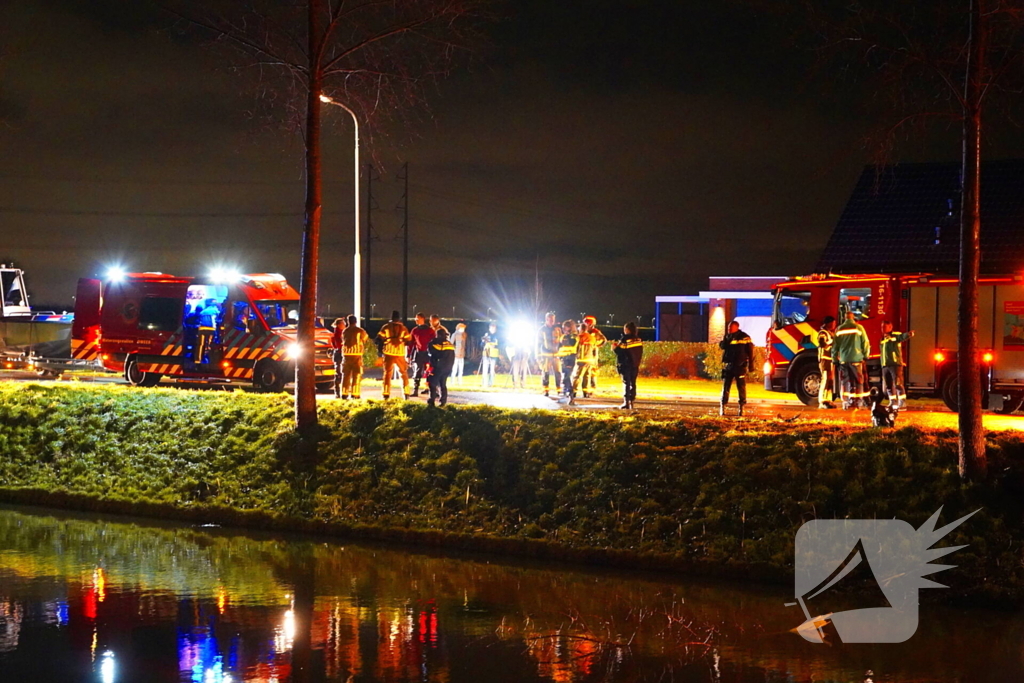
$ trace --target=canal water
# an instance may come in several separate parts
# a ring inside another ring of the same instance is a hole
[[[731,682],[834,681],[1024,681],[1024,618],[1014,614],[923,605],[919,632],[908,642],[896,645],[812,644],[791,631],[803,620],[783,588],[690,581],[663,575],[614,572],[515,562],[479,556],[446,556],[401,548],[246,534],[231,530],[79,516],[48,510],[0,509],[0,680],[4,683],[306,682],[433,681],[444,683],[639,681]]]

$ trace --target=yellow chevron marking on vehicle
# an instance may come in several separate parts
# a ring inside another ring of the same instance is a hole
[[[796,340],[785,328],[774,330],[776,338],[786,346],[786,348],[795,353],[799,350],[799,345]]]

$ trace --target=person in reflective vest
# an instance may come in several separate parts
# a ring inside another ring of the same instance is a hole
[[[572,378],[577,360],[578,341],[576,323],[572,320],[565,320],[561,327],[562,333],[556,354],[560,361],[562,374],[562,393],[568,399],[570,404],[574,401]]]
[[[596,340],[598,347],[602,346],[608,341],[606,336],[600,330],[598,326],[598,322],[595,316],[586,316],[590,326],[590,331]],[[600,356],[599,351],[595,351],[594,358],[590,374],[590,393],[593,394],[596,390],[596,380],[599,373],[600,361]]]
[[[408,364],[406,357],[407,347],[411,339],[408,329],[401,321],[401,317],[398,311],[393,311],[390,322],[383,326],[377,336],[378,349],[384,360],[382,398],[386,399],[390,398],[392,379],[395,369],[399,372],[403,385],[403,395],[409,399],[409,387]]]
[[[199,313],[198,318],[198,335],[196,348],[193,359],[195,364],[206,363],[209,350],[215,339],[218,321],[221,315],[221,310],[217,300],[209,298]]]
[[[843,409],[863,407],[867,396],[864,366],[870,352],[870,345],[866,329],[857,322],[853,311],[847,311],[845,322],[837,328],[833,348],[834,362],[838,364],[843,386]]]
[[[363,358],[365,345],[369,338],[367,332],[357,325],[358,320],[354,314],[347,317],[347,324],[342,334],[342,377],[341,398],[346,399],[350,397],[357,399],[361,398],[361,382],[363,371]],[[335,378],[335,386],[337,392],[337,377]]]
[[[489,387],[494,384],[495,372],[497,362],[500,356],[500,351],[499,342],[497,334],[497,327],[494,323],[490,323],[488,332],[484,334],[481,340],[482,352],[481,367],[482,383],[482,387]]]
[[[752,341],[749,335],[741,330],[738,322],[734,320],[729,324],[727,333],[719,345],[723,352],[722,361],[722,368],[723,386],[719,414],[723,416],[726,414],[726,407],[729,402],[732,384],[735,380],[738,396],[739,416],[743,415],[745,406],[747,402],[746,385],[746,375],[754,370],[754,350]]]
[[[882,324],[881,354],[882,390],[888,396],[890,403],[898,409],[905,407],[904,368],[901,344],[915,335],[913,330],[903,333],[894,331],[892,322],[886,319]]]
[[[545,323],[538,329],[536,348],[536,355],[541,375],[544,396],[549,396],[550,379],[553,375],[556,394],[560,393],[561,385],[560,369],[557,354],[562,334],[561,327],[557,324],[554,312],[548,312],[545,317]]]
[[[833,359],[833,347],[835,339],[836,319],[832,316],[826,316],[816,336],[816,342],[818,349],[818,359],[820,374],[818,397],[818,406],[822,409],[834,409],[834,403],[838,395],[836,374]],[[826,400],[826,394],[830,394],[830,400]]]
[[[572,389],[573,399],[581,389],[585,398],[591,397],[589,392],[591,376],[597,365],[599,347],[606,342],[606,338],[596,327],[596,318],[592,316],[585,316],[577,338],[577,344],[576,365],[572,380]]]
[[[343,375],[343,363],[344,359],[343,346],[344,346],[343,335],[346,326],[346,322],[344,318],[337,318],[333,323],[330,344],[332,352],[332,360],[334,364],[335,375],[333,386],[336,399],[341,397],[341,387]]]
[[[430,365],[430,372],[428,376],[429,397],[428,404],[433,407],[436,401],[440,406],[446,406],[448,395],[447,383],[453,369],[455,358],[455,347],[448,339],[448,332],[443,327],[437,330],[436,337],[428,345],[428,357]]]
[[[627,322],[623,327],[623,336],[613,344],[617,362],[616,368],[622,378],[624,394],[624,401],[618,408],[625,409],[633,409],[635,400],[637,380],[643,355],[643,343],[637,334],[637,325],[633,322]]]

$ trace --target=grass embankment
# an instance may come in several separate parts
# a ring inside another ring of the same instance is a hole
[[[947,544],[970,544],[951,558],[958,568],[940,575],[956,596],[1020,602],[1024,592],[1022,497],[1024,490],[1024,438],[1014,433],[990,434],[991,482],[961,485],[955,473],[955,434],[906,428],[891,432],[769,421],[730,422],[709,417],[659,422],[636,418],[468,408],[431,409],[421,404],[335,403],[323,409],[318,458],[303,455],[294,431],[288,397],[238,393],[17,385],[0,388],[0,498],[10,501],[354,535],[640,567],[789,580],[795,531],[808,518],[902,518],[918,527],[940,505],[946,522],[979,507],[984,509],[948,538]]]

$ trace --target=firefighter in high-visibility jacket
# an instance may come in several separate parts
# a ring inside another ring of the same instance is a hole
[[[818,406],[822,409],[834,409],[834,402],[839,394],[836,387],[837,381],[835,366],[833,359],[833,348],[835,340],[836,320],[833,316],[826,316],[816,336],[820,377],[818,397]],[[830,399],[826,401],[826,395],[829,395]]]
[[[357,399],[361,398],[361,382],[363,371],[363,357],[365,345],[369,338],[367,332],[358,326],[358,320],[354,314],[347,317],[347,325],[341,335],[342,345],[341,350],[343,358],[341,370],[342,374],[341,398],[346,399],[350,397]],[[338,386],[336,377],[335,382],[335,388],[337,396]]]
[[[863,407],[867,398],[866,381],[864,365],[870,354],[870,342],[865,328],[856,322],[854,311],[847,311],[845,322],[837,328],[833,348],[834,362],[838,364],[843,387],[843,408]]]
[[[903,357],[901,344],[915,335],[913,330],[903,333],[894,330],[892,322],[886,319],[882,324],[881,357],[882,391],[887,394],[891,404],[899,409],[905,408],[904,369]]]
[[[410,332],[401,321],[401,317],[398,311],[393,311],[390,322],[383,326],[377,336],[378,349],[384,358],[382,398],[386,399],[390,397],[392,377],[395,369],[399,371],[403,384],[403,394],[405,398],[410,398],[409,389],[408,362],[406,358],[407,346],[411,340]]]
[[[480,371],[482,378],[482,387],[489,387],[493,385],[495,380],[495,374],[497,363],[500,357],[500,348],[496,325],[492,323],[489,326],[488,332],[484,334],[481,340],[482,353]]]
[[[607,341],[605,336],[597,329],[597,319],[593,316],[585,316],[577,338],[577,352],[576,365],[572,380],[572,400],[582,388],[584,398],[590,397],[589,387],[592,374],[595,370],[598,360],[599,348]]]
[[[563,322],[561,327],[562,333],[556,354],[561,366],[562,376],[561,386],[563,394],[571,403],[573,399],[572,378],[576,365],[578,348],[577,327],[575,321],[570,319]]]

